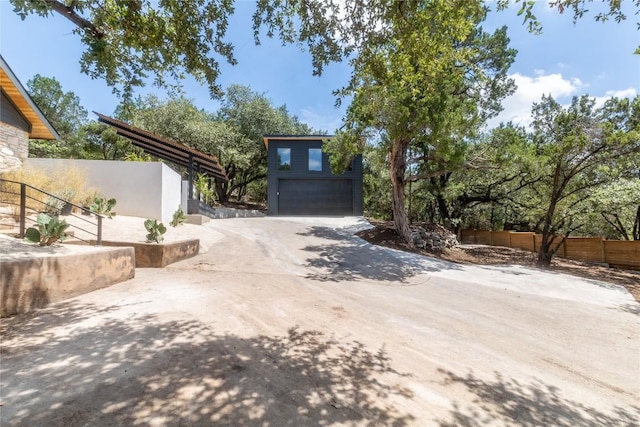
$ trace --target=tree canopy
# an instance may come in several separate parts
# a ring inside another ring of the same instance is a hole
[[[23,19],[30,15],[64,17],[76,26],[75,31],[86,48],[80,59],[80,70],[93,78],[101,78],[127,99],[131,99],[136,86],[144,86],[146,78],[151,78],[155,84],[166,87],[173,85],[188,74],[207,85],[212,96],[220,97],[224,93],[218,82],[221,61],[236,64],[233,45],[226,39],[230,16],[234,13],[234,0],[10,0],[16,13]],[[436,2],[430,1],[329,0],[321,1],[287,0],[257,0],[253,19],[253,30],[256,43],[260,44],[260,35],[264,31],[267,37],[278,37],[284,43],[294,43],[306,47],[311,55],[314,74],[320,74],[329,63],[346,59],[356,62],[366,59],[371,48],[392,35],[391,16],[419,5],[428,8]],[[521,5],[519,12],[532,31],[539,31],[542,25],[535,15],[532,1],[520,0],[498,0],[497,9],[505,9],[511,2]],[[556,0],[548,3],[562,13],[568,11],[577,19],[589,14],[587,6],[591,2],[587,0]],[[594,18],[600,21],[611,19],[618,21],[626,19],[622,2],[618,0],[603,0],[604,10],[595,13]],[[640,0],[632,0],[636,9],[640,11]]]
[[[83,141],[82,129],[88,120],[87,110],[82,106],[79,97],[70,91],[65,92],[60,83],[55,77],[45,77],[37,73],[32,79],[28,80],[26,85],[31,98],[60,135],[60,139],[53,141],[31,140],[29,146],[30,155],[38,157],[80,157]]]
[[[157,2],[149,0],[100,0],[78,1],[52,0],[11,0],[15,11],[24,19],[27,15],[35,14],[45,17],[55,14],[71,21],[77,27],[74,31],[81,39],[86,48],[80,59],[81,71],[93,78],[102,78],[117,91],[130,98],[135,87],[144,85],[144,80],[150,76],[158,86],[167,86],[183,77],[187,73],[207,84],[212,95],[220,96],[221,90],[217,83],[220,59],[235,65],[232,45],[225,41],[228,19],[234,10],[232,0],[211,1],[191,0],[165,0]]]
[[[354,62],[352,81],[339,94],[353,96],[348,110],[346,126],[327,149],[343,163],[360,148],[354,142],[374,133],[380,140],[379,148],[389,153],[389,164],[393,198],[393,217],[398,231],[408,243],[412,243],[405,207],[405,187],[408,182],[439,176],[462,166],[467,139],[474,135],[487,118],[500,111],[500,99],[513,91],[513,83],[507,78],[507,72],[516,52],[508,48],[508,39],[503,28],[488,35],[479,25],[487,14],[480,1],[434,1],[425,3],[407,3],[394,12],[384,16],[383,26],[388,34],[383,38],[370,42]]]
[[[175,140],[204,152],[217,156],[222,164],[229,179],[228,183],[217,182],[216,193],[219,201],[225,204],[234,193],[238,201],[247,193],[248,185],[262,183],[263,188],[266,175],[266,151],[262,139],[262,135],[278,133],[304,134],[313,132],[309,126],[301,122],[287,111],[286,106],[275,107],[265,95],[252,91],[249,87],[240,85],[231,85],[225,92],[220,109],[213,114],[197,108],[190,99],[177,97],[161,100],[156,96],[149,96],[138,99],[131,111],[133,124],[144,129]]]

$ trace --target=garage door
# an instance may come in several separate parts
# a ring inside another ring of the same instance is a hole
[[[280,179],[278,187],[279,194],[278,201],[278,215],[353,215],[353,207],[352,180],[301,179],[297,180],[289,179]]]

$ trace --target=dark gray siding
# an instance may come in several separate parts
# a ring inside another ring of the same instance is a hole
[[[14,105],[8,98],[3,91],[0,91],[0,121],[14,127],[22,130],[26,132],[31,132],[31,127],[30,123],[26,120]]]
[[[331,173],[328,156],[323,153],[322,160],[322,171],[308,171],[308,149],[313,148],[322,148],[322,140],[284,140],[270,139],[268,150],[268,215],[362,215],[362,159],[359,154],[354,160],[352,170],[340,175],[335,175]],[[277,159],[277,148],[291,148],[291,170],[285,171],[278,170]]]

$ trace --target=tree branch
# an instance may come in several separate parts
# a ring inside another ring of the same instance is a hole
[[[77,26],[97,39],[102,39],[105,35],[105,33],[97,28],[93,23],[80,15],[75,11],[76,2],[72,2],[70,6],[68,6],[57,0],[44,0],[51,8],[53,10],[69,20]]]

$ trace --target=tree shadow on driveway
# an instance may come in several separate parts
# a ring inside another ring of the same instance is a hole
[[[164,321],[153,315],[118,316],[92,304],[66,303],[53,306],[32,317],[9,319],[6,326],[11,331],[3,336],[1,373],[2,397],[1,425],[47,426],[108,425],[219,425],[242,426],[249,425],[310,426],[335,424],[405,426],[414,418],[397,409],[396,402],[413,398],[411,392],[398,384],[405,375],[394,370],[384,350],[371,351],[359,342],[336,342],[316,331],[291,328],[284,336],[266,336],[242,337],[232,334],[217,334],[208,329],[207,325],[193,321]]]
[[[443,370],[439,370],[444,377],[443,384],[453,387],[462,386],[474,396],[473,404],[454,404],[451,419],[440,423],[440,427],[479,427],[487,425],[513,425],[530,427],[545,426],[572,427],[592,427],[611,426],[630,427],[640,425],[640,407],[636,406],[623,407],[619,406],[612,408],[608,414],[562,396],[557,388],[536,380],[527,384],[514,379],[506,378],[498,372],[494,373],[495,379],[481,379],[472,373],[462,376]]]
[[[302,249],[317,255],[308,258],[305,266],[319,271],[306,276],[314,280],[340,282],[338,281],[367,280],[386,281],[401,284],[407,284],[409,278],[425,273],[446,270],[461,270],[460,266],[454,263],[424,256],[372,245],[360,238],[351,234],[352,231],[314,226],[306,232],[297,234],[303,236],[312,236],[326,240],[323,244],[306,246]]]

